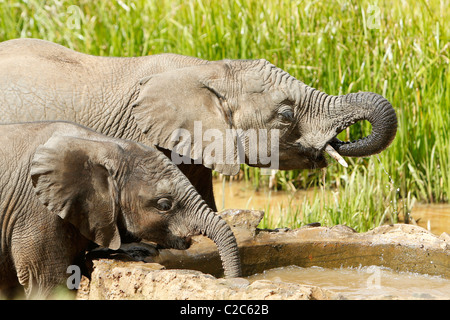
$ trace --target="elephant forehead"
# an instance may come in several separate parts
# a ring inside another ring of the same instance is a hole
[[[173,184],[167,179],[162,179],[156,182],[156,190],[157,194],[167,194],[171,193]]]

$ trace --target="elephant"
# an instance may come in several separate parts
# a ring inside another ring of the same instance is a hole
[[[387,148],[394,139],[397,129],[396,113],[389,101],[380,95],[370,92],[351,93],[340,96],[332,96],[311,87],[264,59],[252,60],[226,60],[212,61],[169,53],[138,57],[100,57],[77,52],[55,43],[37,39],[14,39],[0,43],[0,122],[43,120],[63,120],[75,122],[110,136],[132,140],[158,148],[175,162],[213,210],[217,210],[212,187],[212,169],[227,176],[238,174],[242,162],[257,167],[269,167],[282,170],[323,168],[328,165],[326,153],[346,166],[343,156],[364,157],[378,153]],[[339,133],[356,122],[366,120],[372,124],[372,133],[356,141],[344,142],[335,138]],[[269,160],[258,157],[264,148]],[[252,130],[261,136],[250,140]],[[216,157],[226,149],[226,157]],[[204,142],[211,141],[217,149]],[[264,139],[264,134],[274,140]]]
[[[84,254],[94,245],[115,250],[119,248],[124,237],[153,242],[160,248],[186,249],[190,246],[192,236],[203,234],[214,241],[218,248],[226,277],[238,277],[241,273],[239,252],[234,234],[225,220],[209,208],[190,182],[170,160],[156,149],[132,141],[109,137],[74,123],[51,121],[34,122],[0,125],[0,143],[2,147],[0,155],[0,291],[7,296],[13,292],[25,290],[26,297],[47,297],[54,288],[68,279],[67,268],[73,265],[82,267]]]

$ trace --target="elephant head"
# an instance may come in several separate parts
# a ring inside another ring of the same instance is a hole
[[[121,244],[121,234],[131,235],[136,238],[152,241],[164,248],[185,249],[189,247],[191,236],[203,234],[211,239],[217,244],[223,263],[225,275],[233,277],[240,275],[240,263],[236,241],[231,229],[223,219],[209,208],[188,180],[170,160],[157,150],[129,141],[114,139],[99,141],[95,139],[64,136],[54,136],[38,148],[32,161],[30,173],[35,192],[39,199],[50,211],[76,227],[83,236],[101,246],[117,250]]]
[[[205,166],[229,175],[237,174],[242,159],[248,164],[256,166],[269,166],[260,159],[250,161],[253,153],[259,155],[262,147],[269,157],[277,157],[278,168],[282,170],[325,167],[327,163],[324,151],[340,162],[345,163],[341,156],[359,157],[368,156],[380,152],[389,146],[396,134],[397,122],[395,111],[386,99],[374,93],[362,92],[339,96],[331,96],[310,87],[265,60],[222,60],[186,67],[149,76],[141,80],[139,93],[132,110],[137,124],[153,144],[165,149],[174,150],[195,161],[202,161]],[[360,120],[368,120],[372,125],[372,134],[360,140],[347,143],[337,140],[336,136],[344,129]],[[240,145],[237,141],[234,146],[241,146],[244,156],[238,154],[239,148],[233,148],[233,161],[216,161],[205,143],[201,144],[198,140],[214,141],[215,145],[226,151],[226,157],[230,158],[229,147],[233,145],[226,136],[233,131],[241,140]],[[248,133],[252,130],[258,134],[258,143],[251,143]],[[277,141],[268,139],[275,132]],[[266,134],[266,140],[261,140],[262,134]],[[272,141],[265,144],[259,141]],[[277,148],[271,149],[276,142]]]

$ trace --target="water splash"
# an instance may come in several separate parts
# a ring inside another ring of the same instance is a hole
[[[376,155],[376,156],[381,166],[381,167],[387,176],[388,176],[391,183],[392,188],[396,189],[395,188],[395,183],[391,175],[388,173],[380,159],[379,154]],[[399,192],[400,190],[400,188],[397,188],[396,191]]]
[[[399,214],[398,209],[398,200],[400,191],[400,187],[396,187],[396,185],[392,177],[387,171],[382,162],[379,155],[377,154],[376,156],[381,167],[385,173],[388,177],[391,185],[390,192],[395,191],[393,198],[394,199],[389,202],[392,206],[393,212],[392,217],[394,217],[397,219]],[[409,223],[409,213],[405,211],[405,223]],[[392,218],[390,219],[393,220]]]

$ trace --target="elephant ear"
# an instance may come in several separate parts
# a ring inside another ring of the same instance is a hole
[[[101,246],[113,249],[119,249],[121,242],[117,222],[117,217],[119,209],[118,198],[118,187],[113,177],[117,167],[113,160],[114,154],[123,151],[117,144],[109,142],[102,142],[64,136],[53,136],[43,145],[39,146],[32,160],[30,172],[34,190],[38,198],[49,210],[76,227],[82,235]]]
[[[240,168],[238,158],[230,143],[226,138],[227,130],[232,128],[232,114],[226,101],[225,78],[228,66],[226,62],[218,61],[207,64],[187,67],[149,76],[140,81],[139,95],[132,109],[132,113],[140,130],[144,133],[151,144],[171,151],[177,155],[183,155],[183,159],[174,155],[177,159],[171,158],[174,163],[179,164],[183,161],[191,163],[202,164],[207,167],[228,175],[238,174]]]

